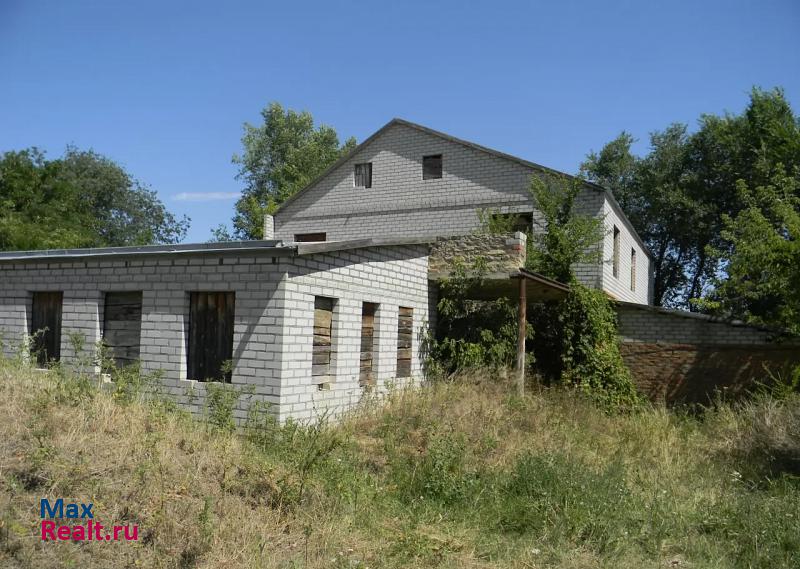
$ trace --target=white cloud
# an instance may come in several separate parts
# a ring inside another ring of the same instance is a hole
[[[172,199],[176,201],[207,201],[228,200],[240,197],[240,192],[182,192],[172,196]]]

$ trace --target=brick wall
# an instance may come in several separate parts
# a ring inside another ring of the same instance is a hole
[[[419,344],[428,315],[427,247],[385,247],[292,257],[273,256],[263,252],[252,255],[222,254],[164,255],[114,260],[87,257],[87,261],[0,263],[0,328],[5,356],[14,356],[28,332],[32,291],[63,291],[62,328],[62,361],[68,364],[74,361],[68,338],[73,331],[85,338],[86,355],[93,356],[95,346],[101,335],[104,291],[142,291],[141,361],[143,372],[161,371],[161,391],[195,414],[203,413],[207,383],[187,380],[186,352],[190,291],[233,291],[235,295],[232,386],[253,391],[240,399],[234,414],[242,422],[253,399],[269,402],[280,417],[308,418],[329,409],[336,413],[358,402],[362,393],[358,384],[361,301],[381,303],[378,314],[377,391],[387,389],[395,373],[398,305],[414,308],[413,379],[421,375]],[[318,392],[310,377],[314,295],[338,298],[334,333],[337,343],[336,376],[329,390]]]
[[[28,331],[31,291],[63,291],[61,358],[67,365],[74,361],[69,342],[70,332],[84,336],[86,355],[93,356],[96,343],[101,339],[104,291],[142,291],[142,316],[140,350],[141,365],[144,372],[160,371],[163,375],[161,385],[164,393],[171,396],[186,409],[196,414],[202,412],[206,383],[186,380],[186,337],[190,291],[235,291],[234,358],[233,383],[238,386],[251,386],[256,397],[277,405],[279,401],[280,379],[279,373],[282,345],[280,322],[282,314],[274,299],[288,260],[261,255],[240,257],[227,254],[220,256],[185,256],[107,260],[89,258],[85,261],[0,263],[0,325],[5,341],[4,352],[8,355],[15,354]],[[244,419],[246,412],[243,404],[236,412],[238,420]]]
[[[619,208],[608,196],[604,196],[603,205],[603,215],[605,230],[605,236],[603,242],[603,249],[601,273],[601,288],[617,300],[642,304],[648,304],[652,302],[652,287],[650,258],[634,236],[634,230]],[[618,275],[614,277],[613,264],[614,251],[613,236],[614,226],[619,229],[619,268]],[[632,248],[636,252],[635,291],[631,286],[631,252]]]
[[[621,340],[621,352],[639,390],[655,401],[674,403],[696,402],[707,403],[717,390],[733,397],[753,388],[756,382],[768,382],[770,374],[785,374],[795,365],[800,364],[800,342],[779,339],[773,331],[689,313],[621,303],[617,308]]]
[[[759,382],[769,383],[771,377],[766,370],[773,374],[787,374],[794,365],[800,364],[800,349],[796,346],[764,345],[712,345],[665,343],[622,343],[621,348],[623,358],[631,371],[639,390],[654,401],[664,401],[670,403],[683,403],[692,402],[707,403],[717,390],[732,398],[752,389]]]
[[[534,231],[541,230],[540,215],[535,211],[529,192],[531,175],[542,175],[539,170],[514,160],[503,158],[400,123],[389,128],[317,183],[275,214],[275,235],[277,239],[293,240],[296,234],[326,232],[328,241],[380,237],[419,237],[469,235],[480,228],[478,209],[491,209],[501,213],[532,213]],[[575,206],[578,213],[606,219],[607,225],[617,223],[623,235],[623,276],[613,280],[603,277],[610,269],[611,234],[606,234],[602,247],[604,263],[576,265],[575,270],[578,281],[594,288],[602,288],[621,300],[646,303],[649,295],[649,263],[646,255],[633,237],[632,228],[603,192],[587,188],[577,197]],[[422,180],[422,156],[430,154],[443,154],[443,175],[441,179]],[[639,248],[640,279],[635,294],[619,283],[630,277],[629,261],[630,247]],[[372,188],[354,188],[353,164],[372,161]]]
[[[359,386],[361,317],[362,302],[378,303],[375,327],[377,340],[372,371],[377,384],[372,392],[381,393],[388,389],[420,378],[423,372],[420,346],[429,318],[427,246],[404,246],[400,247],[376,247],[326,254],[309,255],[295,260],[279,293],[286,310],[283,333],[290,343],[282,362],[281,417],[308,418],[326,413],[337,414],[358,404],[364,390]],[[313,326],[313,305],[315,295],[337,299],[334,311],[333,336],[335,379],[322,390],[311,381],[311,357]],[[396,380],[397,336],[398,310],[400,306],[413,308],[413,330],[411,378]]]
[[[406,235],[457,235],[469,233],[479,226],[476,207],[505,207],[507,211],[533,211],[527,191],[532,169],[407,126],[398,124],[391,127],[313,187],[278,212],[275,217],[275,233],[278,239],[292,239],[294,234],[321,231],[327,232],[329,240]],[[443,178],[422,180],[422,157],[427,154],[443,154]],[[372,161],[372,188],[354,188],[353,164]]]

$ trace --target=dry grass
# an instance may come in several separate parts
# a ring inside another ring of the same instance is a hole
[[[517,399],[503,382],[478,377],[392,394],[384,406],[364,408],[335,427],[280,427],[265,421],[241,437],[199,422],[157,403],[122,405],[110,395],[87,388],[65,388],[63,383],[4,361],[0,371],[0,567],[477,567],[795,567],[800,565],[800,483],[795,479],[800,407],[795,399],[780,401],[766,399],[736,408],[724,405],[700,418],[656,408],[627,416],[610,416],[570,392],[552,390]],[[39,538],[39,500],[43,497],[92,502],[98,522],[139,524],[140,542],[43,543]]]

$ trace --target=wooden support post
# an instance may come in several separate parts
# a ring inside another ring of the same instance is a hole
[[[519,276],[519,298],[518,321],[518,338],[516,367],[517,375],[516,381],[517,393],[521,398],[524,394],[525,382],[525,357],[526,325],[527,317],[526,310],[527,306],[526,293],[526,280],[523,276]]]

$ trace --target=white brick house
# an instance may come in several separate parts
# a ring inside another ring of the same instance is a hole
[[[80,354],[95,359],[97,342],[104,339],[116,356],[140,362],[144,372],[160,371],[162,389],[186,409],[202,414],[208,381],[219,380],[220,361],[212,361],[213,374],[192,371],[210,363],[208,354],[221,349],[219,360],[230,360],[233,368],[226,381],[248,393],[241,397],[234,416],[242,422],[252,401],[269,402],[280,419],[292,417],[303,419],[329,412],[337,413],[356,404],[364,394],[364,354],[370,354],[370,390],[380,392],[390,384],[401,384],[422,377],[420,344],[428,317],[428,247],[421,245],[343,243],[285,245],[276,241],[0,253],[0,351],[9,357],[19,354],[28,358],[27,337],[45,327],[46,359],[72,364]],[[317,329],[315,302],[322,297],[332,305],[324,352],[316,352],[321,331]],[[369,341],[365,342],[363,306],[372,306]],[[83,354],[72,353],[70,338],[76,332],[83,340]],[[312,366],[329,354],[324,377],[314,375]],[[405,310],[407,330],[401,330],[400,310]],[[118,298],[126,298],[124,310],[119,310]],[[404,371],[400,370],[401,353],[406,354]],[[400,341],[401,331],[409,338],[405,344]]]
[[[539,165],[399,119],[394,119],[367,139],[352,152],[337,162],[318,179],[285,203],[274,216],[274,236],[285,241],[384,238],[412,239],[422,237],[472,234],[480,226],[478,210],[489,209],[504,213],[527,214],[534,230],[538,228],[537,215],[528,191],[532,176],[554,171]],[[595,266],[577,266],[576,271],[580,282],[605,291],[618,300],[646,304],[651,300],[650,254],[611,194],[597,185],[587,183],[576,204],[578,211],[605,219],[606,233],[602,245],[603,261]]]

